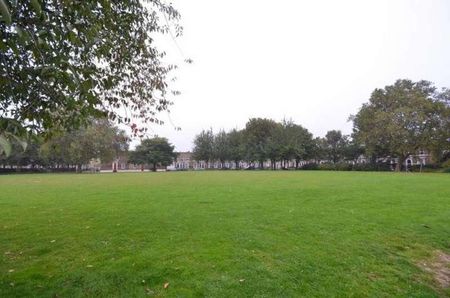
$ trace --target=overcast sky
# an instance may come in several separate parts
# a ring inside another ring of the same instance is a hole
[[[166,115],[161,117],[167,124],[161,127],[151,126],[153,133],[168,138],[179,151],[191,150],[193,137],[203,129],[212,127],[215,132],[221,129],[243,128],[250,117],[265,117],[277,120],[289,118],[309,129],[315,136],[323,136],[328,130],[339,129],[346,133],[351,133],[351,123],[347,122],[349,115],[357,112],[362,103],[367,101],[373,89],[394,83],[397,78],[424,79],[435,82],[438,87],[450,86],[450,0],[354,0],[290,1],[240,0],[179,0],[172,2],[182,15],[181,23],[184,28],[184,35],[177,40],[181,52],[170,37],[163,43],[172,60],[182,67],[175,72],[178,79],[174,87],[183,93],[174,100],[170,115],[172,125]],[[189,66],[182,63],[185,58],[192,58],[195,62]],[[175,131],[173,126],[180,126],[183,130]]]

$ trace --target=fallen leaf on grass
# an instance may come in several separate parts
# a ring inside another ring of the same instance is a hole
[[[245,279],[241,279],[238,281],[243,282],[245,281]]]
[[[94,267],[92,266],[94,265],[88,265],[85,267],[90,268]]]
[[[169,283],[168,282],[164,284],[164,289],[167,289],[169,287]]]
[[[52,240],[49,242],[53,243],[57,240]]]
[[[15,271],[14,269],[7,270],[9,271],[7,272],[11,273]]]

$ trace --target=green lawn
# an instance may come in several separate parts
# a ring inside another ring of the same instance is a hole
[[[19,296],[67,297],[76,296],[159,296],[260,297],[365,296],[380,297],[393,296],[426,297],[450,295],[450,290],[440,287],[429,272],[423,271],[417,264],[424,260],[431,260],[436,251],[450,253],[450,174],[413,174],[342,172],[269,172],[227,171],[223,172],[181,172],[161,173],[26,175],[0,176],[0,297]]]

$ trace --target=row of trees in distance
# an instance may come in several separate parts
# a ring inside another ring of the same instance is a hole
[[[321,160],[326,159],[335,162],[346,160],[355,161],[363,152],[362,147],[354,142],[350,136],[343,135],[341,131],[335,130],[328,131],[324,138],[314,137],[306,128],[289,120],[278,122],[271,119],[259,118],[252,118],[247,123],[244,129],[240,130],[234,129],[228,132],[222,130],[215,134],[212,129],[204,130],[195,138],[194,143],[193,155],[195,160],[202,160],[208,163],[215,160],[219,161],[223,168],[226,161],[231,161],[235,163],[236,168],[239,168],[239,163],[243,161],[258,163],[261,169],[265,161],[270,160],[273,169],[277,161],[285,167],[288,161],[295,160],[295,168],[299,168],[300,162],[306,160]]]
[[[164,167],[170,165],[176,157],[174,146],[170,144],[166,138],[156,137],[144,139],[134,150],[129,151],[129,145],[130,139],[124,131],[119,129],[106,118],[91,121],[88,126],[56,135],[47,140],[35,137],[29,141],[24,151],[18,142],[13,143],[14,148],[8,156],[4,155],[0,156],[0,163],[2,170],[8,172],[12,169],[14,170],[23,171],[25,167],[31,171],[38,171],[42,169],[53,171],[82,171],[83,167],[95,162],[94,168],[103,165],[110,168],[109,163],[120,158],[134,165],[141,165],[142,169],[147,165],[153,172],[160,166]]]
[[[417,154],[419,150],[425,150],[432,155],[436,164],[449,158],[450,146],[450,90],[446,88],[439,90],[431,82],[425,81],[397,80],[395,84],[374,90],[368,103],[363,104],[358,113],[350,117],[354,127],[352,135],[343,135],[340,131],[330,130],[323,138],[315,137],[305,128],[291,121],[276,122],[270,119],[253,118],[249,120],[243,130],[220,131],[215,135],[212,130],[204,130],[194,139],[194,158],[208,163],[213,160],[221,162],[232,161],[238,166],[240,161],[257,162],[261,168],[266,160],[270,160],[273,168],[278,161],[284,166],[287,160],[295,160],[297,169],[301,160],[325,160],[335,163],[343,161],[354,161],[362,154],[373,163],[379,158],[395,158],[398,171],[408,156]]]
[[[285,168],[288,161],[295,161],[295,169],[303,161],[314,162],[325,160],[334,163],[345,161],[355,161],[362,155],[369,161],[374,162],[379,158],[396,158],[397,171],[409,155],[414,155],[420,150],[425,150],[432,155],[436,163],[442,163],[450,157],[450,91],[446,89],[438,90],[432,83],[425,81],[398,80],[395,84],[374,90],[368,103],[364,104],[356,115],[350,117],[354,126],[352,135],[344,135],[341,131],[329,130],[324,137],[315,137],[304,127],[291,120],[275,121],[270,119],[256,118],[250,119],[242,130],[221,131],[214,133],[211,129],[203,131],[194,138],[193,158],[207,163],[218,161],[224,166],[225,162],[234,162],[238,169],[240,161],[258,164],[261,168],[266,161],[270,161],[273,169],[278,162]],[[12,154],[0,156],[0,165],[24,166],[54,168],[79,168],[98,158],[105,164],[120,156],[128,154],[130,163],[148,165],[154,170],[159,166],[167,166],[176,158],[174,147],[164,138],[145,139],[132,151],[128,153],[129,137],[105,118],[91,120],[88,126],[54,135],[49,140],[37,137],[30,140],[24,152],[20,142],[14,142],[15,149]]]
[[[7,166],[18,168],[26,166],[33,169],[38,168],[47,168],[53,170],[81,170],[83,165],[89,164],[92,160],[96,160],[106,163],[111,161],[121,155],[128,150],[130,140],[124,131],[119,129],[106,119],[92,120],[87,127],[82,127],[78,129],[57,134],[48,139],[36,137],[30,139],[24,151],[17,142],[12,143],[14,148],[8,156],[4,155],[0,155],[0,164],[4,168]]]

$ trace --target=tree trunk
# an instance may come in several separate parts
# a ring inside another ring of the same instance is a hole
[[[236,169],[239,169],[239,161],[236,160],[235,163]]]
[[[401,172],[402,166],[405,161],[406,158],[403,156],[399,156],[397,162],[395,169],[396,172]]]
[[[299,164],[299,160],[297,158],[295,161],[295,169],[298,170],[299,166],[298,168]]]
[[[157,168],[156,167],[156,163],[153,163],[152,171],[155,172],[156,172]]]

